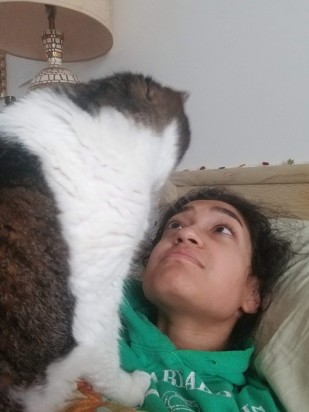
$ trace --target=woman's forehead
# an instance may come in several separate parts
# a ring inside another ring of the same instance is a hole
[[[237,208],[230,204],[226,202],[221,200],[207,199],[199,199],[201,200],[196,200],[190,201],[184,205],[183,206],[181,211],[180,212],[188,210],[194,210],[192,211],[204,209],[207,210],[217,209],[217,207],[221,207],[233,211],[238,215],[242,217],[242,215]]]

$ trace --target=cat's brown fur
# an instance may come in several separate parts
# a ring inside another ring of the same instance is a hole
[[[46,185],[42,176],[35,170],[38,166],[33,158],[29,170],[24,166],[30,157],[25,151],[21,156],[12,148],[1,149],[0,168],[0,334],[0,411],[19,411],[20,407],[7,397],[8,387],[22,385],[26,387],[44,376],[46,365],[71,349],[74,342],[71,336],[71,326],[74,302],[66,284],[69,273],[68,262],[68,249],[63,239],[57,217],[57,209],[53,198]]]

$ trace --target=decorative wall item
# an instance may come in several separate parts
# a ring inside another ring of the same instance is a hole
[[[6,105],[13,103],[16,99],[14,96],[9,96],[7,92],[7,88],[6,67],[6,53],[2,50],[0,48],[0,110]]]
[[[0,99],[4,99],[7,95],[7,90],[6,71],[6,64],[5,53],[4,51],[0,49]]]

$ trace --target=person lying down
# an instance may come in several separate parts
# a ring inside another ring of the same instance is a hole
[[[270,222],[261,208],[238,195],[224,189],[208,188],[185,195],[169,208],[159,223],[157,232],[151,246],[144,255],[145,267],[141,280],[130,280],[126,286],[125,297],[121,312],[123,326],[120,348],[122,366],[126,371],[142,370],[148,372],[152,379],[143,404],[139,410],[151,412],[200,411],[222,412],[227,411],[259,412],[282,411],[283,407],[267,383],[259,378],[250,363],[254,350],[252,335],[258,324],[262,314],[269,304],[270,293],[276,280],[283,272],[292,254],[290,242],[272,229]],[[89,401],[97,412],[103,406],[110,411],[130,411],[93,392],[86,382],[81,382],[79,388],[84,398],[78,403]],[[79,411],[77,403],[70,408],[70,412]]]

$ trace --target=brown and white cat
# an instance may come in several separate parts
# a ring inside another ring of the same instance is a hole
[[[61,409],[71,394],[73,382],[83,377],[106,396],[131,405],[141,404],[150,381],[149,375],[139,371],[130,374],[121,370],[118,352],[118,337],[120,325],[118,311],[122,296],[123,283],[129,271],[130,262],[147,228],[152,197],[164,183],[187,149],[190,137],[189,123],[184,111],[184,94],[162,86],[148,77],[130,73],[119,73],[112,76],[82,84],[61,86],[33,91],[0,114],[0,411],[52,412]]]

